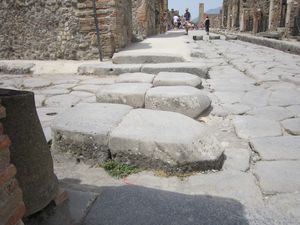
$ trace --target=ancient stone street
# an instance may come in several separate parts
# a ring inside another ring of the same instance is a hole
[[[240,41],[211,38],[201,31],[193,31],[186,37],[179,31],[156,36],[135,44],[114,56],[114,64],[110,61],[100,63],[96,61],[75,62],[69,61],[0,61],[7,68],[13,64],[26,67],[33,63],[32,74],[10,74],[8,68],[0,77],[0,87],[33,91],[40,120],[48,141],[52,140],[52,153],[55,165],[55,172],[61,184],[69,193],[69,200],[62,205],[30,218],[25,224],[41,224],[50,225],[59,224],[110,225],[171,224],[274,225],[296,225],[300,223],[300,56]],[[116,153],[117,160],[135,162],[136,158],[128,157],[136,149],[145,161],[136,163],[149,169],[122,179],[111,178],[104,170],[88,163],[101,161]],[[162,176],[152,169],[172,166],[176,163],[181,166],[210,160],[216,164],[208,170],[197,170],[186,177]],[[217,166],[223,153],[225,157],[221,171]],[[193,35],[204,35],[204,40],[193,40]],[[207,135],[218,141],[206,142]],[[198,152],[200,144],[207,151]]]

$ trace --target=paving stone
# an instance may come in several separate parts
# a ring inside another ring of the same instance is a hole
[[[225,40],[227,41],[232,40],[236,40],[239,38],[235,35],[225,35]]]
[[[282,107],[274,106],[266,106],[268,107],[256,108],[248,112],[247,114],[252,115],[256,117],[279,121],[289,118],[290,118],[294,115],[291,112],[286,109]]]
[[[116,129],[113,130],[110,135],[109,148],[115,160],[139,166],[143,168],[179,171],[184,170],[190,171],[197,170],[205,170],[211,168],[219,169],[222,164],[223,156],[223,150],[212,134],[208,132],[205,126],[198,122],[190,118],[180,114],[171,112],[157,111],[145,109],[137,109],[131,111],[123,120]]]
[[[280,76],[282,80],[288,82],[292,83],[296,85],[300,85],[300,76],[297,76],[291,75],[289,76]]]
[[[157,74],[161,72],[177,72],[188,73],[196,75],[202,78],[208,78],[208,67],[206,66],[202,63],[162,63],[158,64],[147,64],[142,66],[141,72],[149,73],[153,74]]]
[[[41,212],[37,214],[33,217],[25,220],[24,222],[29,225],[35,225],[39,224],[48,225],[74,225],[81,224],[89,210],[91,206],[97,198],[98,194],[90,192],[86,192],[75,190],[66,189],[68,196],[68,200],[61,204],[55,207],[49,207],[45,209]]]
[[[97,96],[90,96],[92,97],[83,98],[81,102],[88,103],[96,103],[97,102],[96,97]]]
[[[270,105],[281,106],[299,105],[300,105],[300,100],[299,95],[300,97],[300,91],[294,90],[276,90],[278,91],[273,91],[271,95],[270,96],[269,103]]]
[[[29,79],[24,79],[23,84],[24,88],[32,89],[37,88],[46,87],[51,85],[51,81],[41,78],[27,78]]]
[[[95,94],[89,92],[81,91],[73,91],[69,94],[72,95],[76,96],[82,99],[90,97],[95,96]]]
[[[36,107],[42,107],[43,105],[44,100],[45,102],[46,97],[43,95],[39,95],[35,94],[34,96],[35,102]]]
[[[255,90],[247,92],[244,96],[243,95],[242,102],[243,104],[247,104],[251,106],[254,106],[259,107],[266,106],[268,103],[268,99],[270,94],[271,93],[262,89],[258,89],[260,90]]]
[[[140,108],[144,107],[145,103],[145,95],[148,90],[152,87],[152,84],[140,83],[117,83],[115,84],[102,86],[98,91],[96,95],[97,99],[97,102],[106,103],[113,103],[126,104],[136,108]]]
[[[209,40],[219,40],[220,39],[220,35],[209,35]]]
[[[116,79],[119,77],[117,76],[112,76],[112,75],[108,77],[98,78],[93,78],[87,79],[83,81],[80,82],[80,84],[86,84],[103,85],[114,84]]]
[[[200,87],[202,83],[202,79],[197,76],[192,74],[186,73],[166,72],[161,72],[154,78],[153,85],[156,86],[185,86]]]
[[[233,91],[235,92],[227,91],[217,91],[213,93],[218,97],[218,98],[221,102],[222,103],[227,103],[231,104],[236,103],[240,103],[242,98],[245,94],[245,92],[241,91]]]
[[[295,116],[298,117],[300,117],[300,105],[293,105],[286,108]]]
[[[156,75],[144,73],[125,73],[125,74],[118,75],[120,76],[116,79],[116,83],[152,83],[155,76]]]
[[[289,133],[295,135],[300,135],[300,118],[291,118],[293,119],[288,119],[281,122],[282,125],[285,130]]]
[[[54,89],[51,87],[37,91],[37,93],[47,96],[61,95],[66,94],[68,94],[72,91],[65,89]]]
[[[273,196],[271,196],[266,199],[266,203],[268,207],[277,209],[278,211],[283,212],[288,215],[297,218],[297,219],[300,225],[300,193],[293,193],[291,194],[280,194]]]
[[[246,113],[251,110],[251,107],[247,105],[237,103],[235,104],[224,104],[222,105],[224,109],[230,113],[230,114],[237,115],[242,115]]]
[[[130,73],[141,72],[141,65],[137,64],[117,64],[105,63],[102,63],[98,64],[84,64],[78,67],[78,73],[81,75],[97,75],[101,76],[112,75],[119,75],[125,73]]]
[[[264,194],[288,193],[300,191],[300,161],[288,161],[263,161],[257,162],[254,169],[254,173],[258,178],[260,186]]]
[[[79,81],[79,79],[72,78],[66,79],[65,78],[63,79],[54,80],[53,79],[52,84],[56,85],[67,84],[73,84],[71,85],[78,83]]]
[[[224,170],[228,169],[233,170],[237,170],[243,172],[249,170],[250,166],[250,160],[251,154],[249,149],[244,149],[230,148],[226,148],[225,152],[226,158],[223,167]]]
[[[168,63],[179,62],[183,62],[185,61],[183,57],[179,55],[172,54],[166,53],[158,53],[160,52],[153,53],[144,51],[142,52],[131,52],[125,51],[123,52],[115,53],[111,61],[115,64],[137,64],[158,63]]]
[[[66,108],[71,107],[77,104],[80,100],[81,99],[76,96],[68,95],[58,95],[50,97],[45,100],[45,104],[46,106],[55,107],[61,107]]]
[[[93,104],[85,103],[81,103],[56,117],[51,126],[53,134],[52,148],[59,151],[66,152],[70,152],[77,157],[81,157],[85,160],[92,163],[100,163],[109,158],[108,141],[108,134],[120,123],[123,118],[132,108],[126,105],[91,103]]]
[[[164,225],[188,225],[195,224],[200,225],[217,224],[228,225],[239,224],[244,225],[248,224],[247,219],[245,218],[243,205],[237,201],[232,199],[213,196],[183,194],[147,188],[140,186],[131,186],[133,185],[106,189],[97,199],[89,213],[85,219],[83,224],[94,225],[132,225],[136,224],[151,225],[155,224]],[[115,215],[118,211],[118,216]]]
[[[96,93],[101,87],[102,89],[102,85],[86,84],[82,85],[79,85],[73,88],[74,91],[84,91],[92,93]]]
[[[212,196],[225,197],[229,198],[234,199],[240,202],[244,205],[260,206],[263,204],[262,200],[262,196],[258,186],[256,184],[256,180],[254,176],[250,173],[246,173],[233,170],[227,170],[215,173],[207,174],[202,174],[191,176],[186,178],[185,187],[190,189],[189,193],[194,194],[203,194]]]
[[[191,57],[200,58],[205,58],[205,53],[203,51],[197,50],[191,50],[191,54],[190,55]]]
[[[282,134],[281,128],[278,122],[273,121],[268,119],[256,118],[252,116],[236,116],[233,121],[233,124],[235,128],[237,135],[241,138],[247,139],[252,138],[260,137],[277,136],[281,136]]]
[[[145,98],[145,108],[149,109],[167,111],[177,112],[193,118],[197,117],[208,108],[210,107],[211,101],[204,92],[196,88],[188,86],[164,86],[152,88],[147,91]]]
[[[267,137],[251,139],[250,143],[252,147],[260,156],[262,160],[291,160],[300,159],[300,137],[294,136],[282,136],[280,137]]]
[[[76,87],[76,83],[71,84],[73,83],[67,83],[65,84],[59,84],[52,86],[51,87],[51,88],[56,89],[70,89],[74,87],[75,85]]]

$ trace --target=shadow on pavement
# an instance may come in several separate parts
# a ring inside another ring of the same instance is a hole
[[[99,187],[87,185],[76,184],[76,180],[66,179],[62,181],[69,193],[69,200],[57,207],[51,205],[45,210],[25,220],[25,225],[110,225],[250,225],[244,215],[244,208],[242,204],[233,199],[202,195],[188,195],[131,185],[116,187]]]

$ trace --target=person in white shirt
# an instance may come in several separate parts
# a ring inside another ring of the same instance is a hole
[[[179,17],[176,15],[174,15],[173,20],[174,28],[178,28],[178,23]]]

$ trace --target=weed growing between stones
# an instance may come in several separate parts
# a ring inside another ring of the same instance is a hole
[[[143,170],[134,166],[120,163],[117,162],[112,160],[110,160],[100,164],[100,167],[104,168],[112,177],[121,178],[127,177],[128,176],[132,174],[138,173],[142,171]]]

